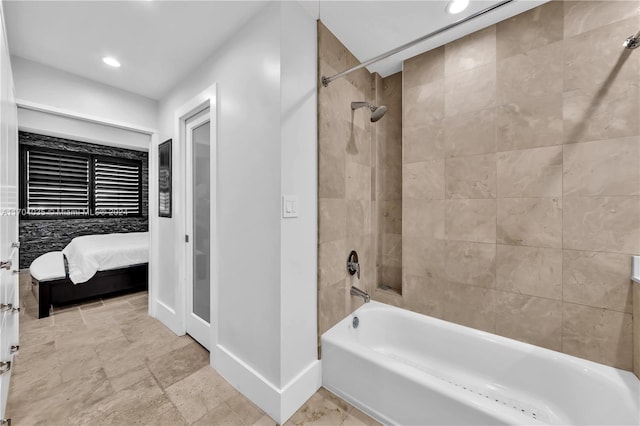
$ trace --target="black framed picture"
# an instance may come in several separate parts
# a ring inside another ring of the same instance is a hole
[[[159,192],[158,198],[159,206],[159,217],[172,217],[172,151],[172,139],[168,139],[168,140],[160,144],[158,149],[159,157],[159,176],[158,174]]]

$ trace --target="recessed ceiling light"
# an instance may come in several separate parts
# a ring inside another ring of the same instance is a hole
[[[467,8],[469,4],[469,0],[452,0],[449,4],[447,8],[448,13],[453,14],[457,14],[463,11]]]
[[[103,57],[102,59],[104,63],[112,67],[119,68],[121,65],[119,61],[112,57]]]

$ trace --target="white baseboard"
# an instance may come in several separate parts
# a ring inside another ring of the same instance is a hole
[[[155,313],[155,318],[161,322],[168,328],[177,335],[182,336],[187,332],[179,325],[180,321],[178,321],[177,315],[175,311],[160,301],[156,300],[155,303],[154,309],[152,309]]]
[[[216,345],[211,358],[211,364],[224,378],[249,399],[263,410],[275,421],[279,424],[284,424],[297,410],[309,398],[320,388],[322,379],[321,372],[321,364],[319,360],[314,361],[288,384],[280,390],[251,367],[220,345]]]

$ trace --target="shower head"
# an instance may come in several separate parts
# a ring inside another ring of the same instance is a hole
[[[376,122],[382,118],[387,111],[387,107],[383,105],[376,107],[371,107],[372,114],[371,117],[371,122]]]
[[[359,108],[366,107],[370,109],[371,113],[371,117],[370,122],[376,122],[382,118],[387,111],[387,107],[383,105],[377,106],[372,105],[368,102],[359,101],[357,102],[352,102],[351,105],[352,110],[355,110]]]

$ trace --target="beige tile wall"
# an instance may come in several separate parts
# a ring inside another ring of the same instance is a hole
[[[622,41],[640,28],[640,1],[554,1],[404,62],[403,78],[403,298],[383,299],[437,317],[628,370],[633,369],[632,334],[632,287],[629,279],[630,255],[640,253],[640,54],[621,48]]]

